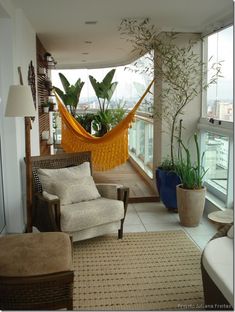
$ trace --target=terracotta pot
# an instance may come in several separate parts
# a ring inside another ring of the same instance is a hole
[[[182,184],[178,185],[177,185],[176,189],[177,195],[177,203],[180,221],[181,225],[188,227],[197,227],[200,222],[204,210],[205,200],[206,188],[190,190],[191,189],[186,189],[182,188]]]

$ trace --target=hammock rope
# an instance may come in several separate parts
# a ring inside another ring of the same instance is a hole
[[[62,123],[62,140],[61,144],[65,152],[73,152],[92,151],[92,160],[93,168],[98,171],[108,170],[113,168],[126,162],[129,157],[128,150],[128,129],[134,120],[136,111],[147,94],[153,84],[154,80],[153,80],[133,108],[122,121],[107,133],[101,137],[96,137],[87,132],[71,114],[67,110],[59,96],[55,92]]]

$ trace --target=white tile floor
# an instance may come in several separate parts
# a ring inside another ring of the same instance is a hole
[[[180,225],[178,213],[170,212],[166,209],[162,203],[141,203],[129,204],[125,221],[124,226],[124,232],[138,232],[179,230],[184,230],[198,246],[201,249],[203,249],[212,236],[217,232],[216,226],[209,221],[204,215],[198,227],[184,227]]]

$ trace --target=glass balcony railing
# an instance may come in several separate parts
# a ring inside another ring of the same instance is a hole
[[[153,178],[153,118],[145,116],[138,116],[137,114],[135,123],[132,124],[132,128],[129,129],[129,154],[136,162],[146,173],[150,178]]]
[[[215,134],[208,132],[206,132],[204,136],[205,153],[204,164],[205,168],[208,168],[205,181],[205,186],[206,184],[208,190],[213,193],[219,198],[224,201],[226,200],[228,183],[228,164],[229,158],[229,139],[228,137]]]

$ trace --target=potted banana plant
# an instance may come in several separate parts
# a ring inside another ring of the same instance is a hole
[[[180,179],[181,183],[176,187],[178,211],[181,225],[188,227],[193,227],[198,226],[204,211],[206,189],[203,185],[203,179],[207,171],[203,166],[203,160],[205,152],[200,156],[198,140],[197,134],[194,134],[194,140],[196,151],[196,162],[194,163],[192,162],[190,152],[188,148],[184,144],[181,139],[179,142],[185,153],[186,157],[184,159],[181,153],[178,163],[175,166],[176,173],[177,173]]]
[[[108,108],[109,108],[110,101],[117,86],[118,82],[112,82],[115,73],[115,69],[111,69],[106,75],[101,82],[98,82],[93,76],[89,75],[89,78],[92,86],[95,92],[99,105],[99,111],[95,119],[95,124],[94,122],[95,129],[97,133],[97,136],[102,136],[110,130],[112,122],[112,117],[110,113]]]

